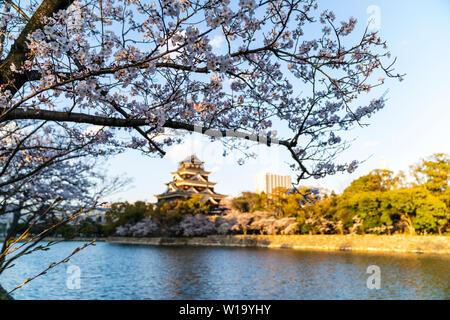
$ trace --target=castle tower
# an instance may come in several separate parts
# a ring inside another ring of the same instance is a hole
[[[180,163],[178,170],[176,172],[172,172],[173,177],[173,181],[166,184],[168,188],[164,193],[157,195],[158,203],[165,201],[169,201],[197,195],[201,197],[210,204],[211,208],[214,209],[218,207],[221,199],[225,197],[225,195],[215,193],[214,188],[215,183],[208,180],[208,176],[211,172],[204,170],[204,162],[200,160],[194,155],[190,155]]]

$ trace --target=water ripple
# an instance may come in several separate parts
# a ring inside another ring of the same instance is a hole
[[[89,247],[74,256],[69,263],[58,267],[15,292],[15,299],[449,299],[450,269],[450,258],[446,256],[414,255],[384,255],[340,252],[336,253],[322,252],[307,252],[283,249],[223,248],[199,247],[154,247],[99,243],[94,247]],[[49,252],[33,254],[19,260],[14,268],[5,271],[0,278],[0,282],[6,289],[11,289],[25,279],[40,272],[52,261],[62,259],[80,244],[75,242],[67,242],[56,245]],[[381,290],[369,290],[366,286],[367,276],[366,270],[369,265],[378,265],[381,270]],[[70,265],[79,267],[81,272],[81,289],[68,289],[67,282],[70,276],[67,272]]]

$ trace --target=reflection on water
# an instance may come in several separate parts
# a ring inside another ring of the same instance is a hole
[[[450,256],[405,254],[369,254],[342,252],[309,252],[281,249],[227,248],[201,247],[158,247],[97,243],[96,247],[89,247],[74,256],[68,264],[62,265],[15,292],[14,297],[18,299],[450,299]],[[0,284],[9,289],[41,271],[53,261],[64,258],[80,243],[67,242],[59,244],[48,252],[35,254],[19,260],[14,268],[7,270],[0,278]],[[369,276],[366,272],[368,265],[378,265],[381,270],[381,290],[369,290],[365,284]],[[68,271],[70,265],[78,266],[81,271],[81,289],[67,289]]]

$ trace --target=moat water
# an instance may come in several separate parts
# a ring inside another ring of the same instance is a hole
[[[78,253],[67,263],[60,265],[14,292],[13,297],[17,299],[450,299],[450,256],[407,254],[375,254],[340,252],[311,252],[286,249],[231,248],[209,247],[158,247],[116,244],[100,242],[94,247],[89,247]],[[0,277],[0,283],[8,290],[42,271],[52,262],[57,262],[68,256],[81,242],[65,242],[55,245],[50,251],[36,253],[19,259],[13,268],[6,270]],[[380,271],[380,289],[373,288],[376,282],[367,281],[373,274],[367,273],[368,266],[378,266]]]

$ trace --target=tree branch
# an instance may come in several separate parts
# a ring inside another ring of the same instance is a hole
[[[147,119],[125,118],[116,118],[92,115],[80,113],[71,113],[58,111],[40,110],[26,110],[19,108],[11,111],[3,117],[2,121],[15,120],[32,120],[55,121],[63,122],[82,123],[110,127],[128,127],[132,128],[146,126],[150,125]],[[162,127],[173,129],[178,129],[202,134],[215,137],[236,137],[246,140],[250,140],[267,145],[278,144],[286,146],[290,146],[290,141],[286,140],[279,140],[266,136],[258,136],[253,134],[237,131],[233,129],[213,129],[173,120],[167,120]],[[0,114],[4,111],[0,108]]]
[[[43,27],[43,22],[42,24],[43,17],[49,17],[58,11],[67,8],[74,0],[44,0],[23,29],[11,47],[8,55],[4,60],[0,62],[0,84],[6,85],[6,90],[10,90],[13,96],[28,80],[26,73],[25,75],[14,73],[14,79],[11,79],[11,71],[10,67],[14,64],[19,69],[27,59],[29,59],[30,52],[26,44],[28,36],[35,31]]]

